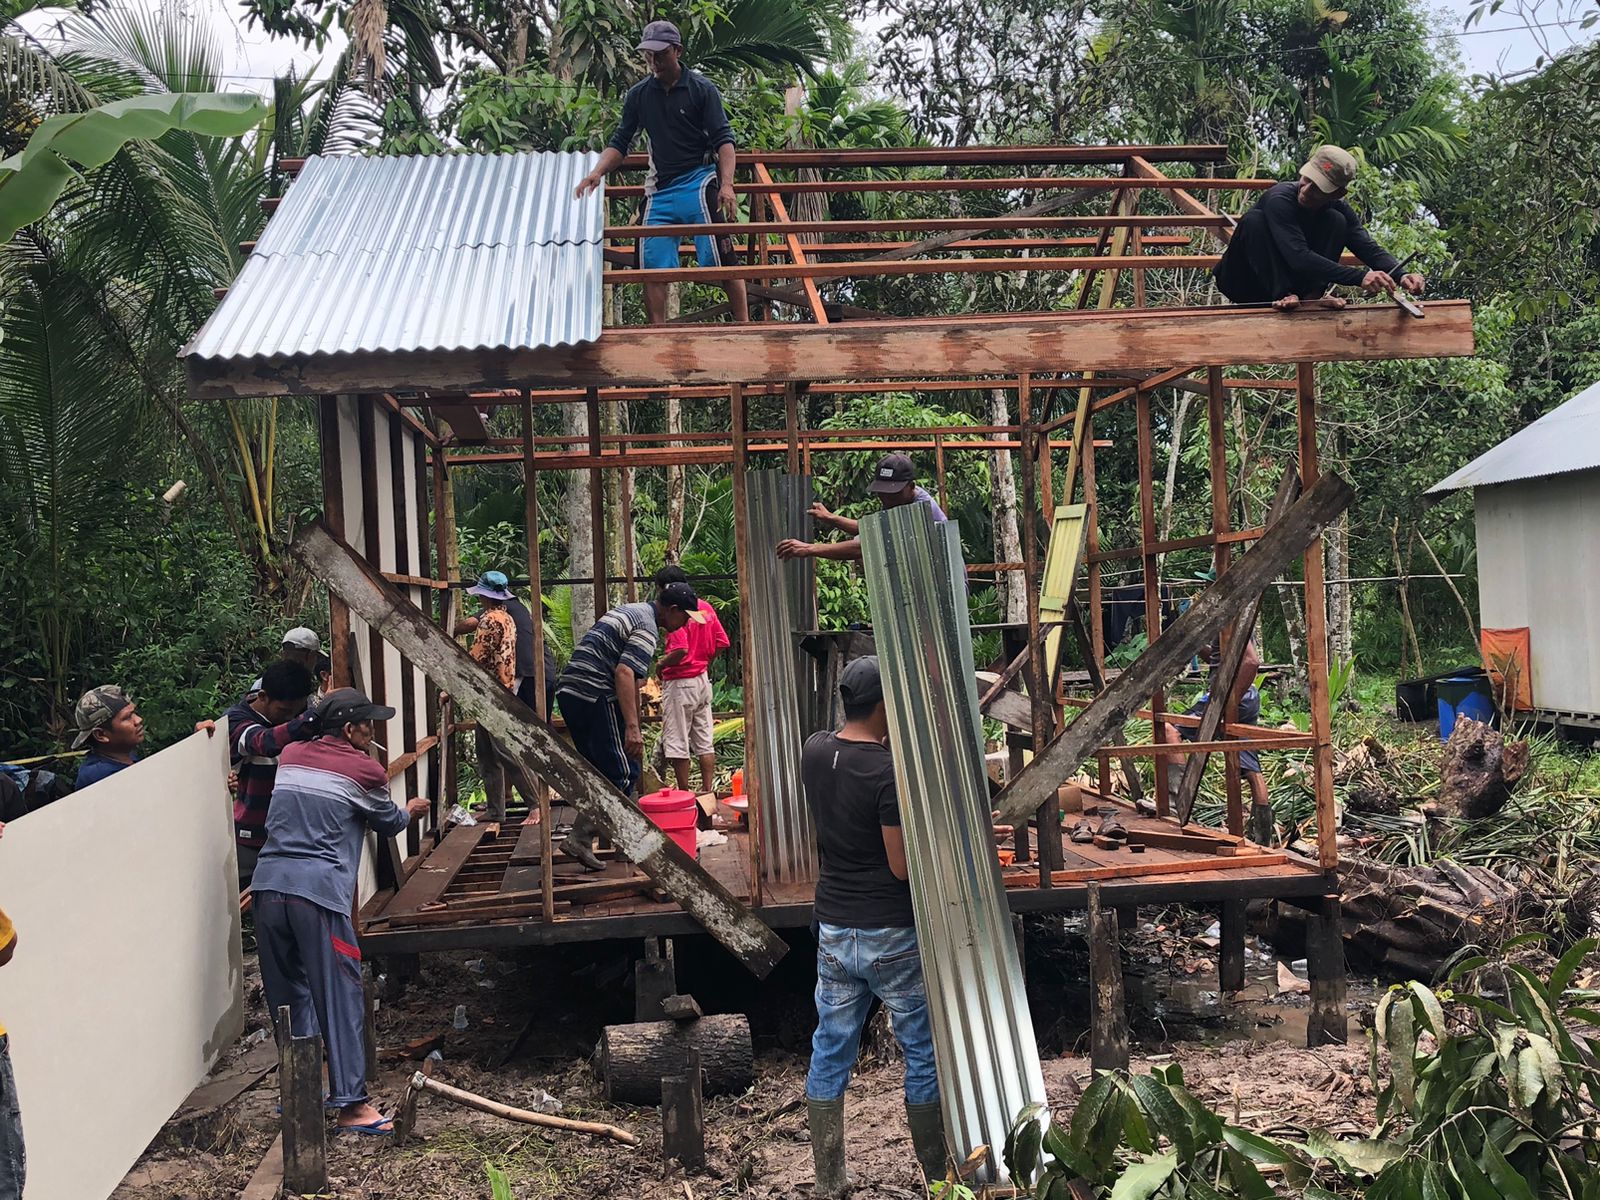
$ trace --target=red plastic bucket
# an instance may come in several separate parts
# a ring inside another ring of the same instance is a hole
[[[697,858],[697,834],[698,806],[693,792],[677,789],[664,789],[641,797],[639,803],[642,810],[674,841],[693,858]]]

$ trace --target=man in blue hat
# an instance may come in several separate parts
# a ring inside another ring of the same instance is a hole
[[[706,77],[682,64],[682,39],[678,27],[668,20],[649,22],[638,45],[650,74],[625,95],[621,120],[594,170],[580,182],[575,193],[579,199],[593,191],[625,159],[641,126],[648,135],[650,168],[645,185],[644,225],[703,224],[738,220],[738,204],[734,189],[735,145],[719,90]],[[678,237],[647,237],[641,245],[641,266],[646,269],[675,269],[680,265]],[[694,238],[699,266],[739,265],[730,237],[701,235]],[[644,284],[646,310],[651,324],[665,324],[668,284]],[[742,280],[729,280],[724,285],[735,322],[747,323],[749,319],[746,285]]]

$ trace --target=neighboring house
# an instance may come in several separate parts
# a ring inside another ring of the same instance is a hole
[[[1517,708],[1556,725],[1600,731],[1600,553],[1596,553],[1596,531],[1600,529],[1600,383],[1596,383],[1429,489],[1429,497],[1472,488],[1475,506],[1480,605],[1485,657],[1496,667],[1504,660],[1526,662]]]

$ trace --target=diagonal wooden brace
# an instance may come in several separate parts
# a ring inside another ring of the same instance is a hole
[[[1308,490],[1281,521],[1267,529],[1261,538],[1172,624],[1070,724],[1060,737],[1033,760],[997,797],[998,823],[1021,824],[1055,793],[1056,788],[1125,721],[1154,690],[1167,682],[1292,561],[1354,500],[1353,488],[1337,475],[1327,474]]]
[[[1221,655],[1216,669],[1211,676],[1209,688],[1210,694],[1194,738],[1195,742],[1206,743],[1216,739],[1230,710],[1229,703],[1249,645],[1261,598],[1259,592],[1249,600],[1235,622],[1235,635]],[[1187,757],[1172,807],[1180,826],[1188,823],[1210,755],[1205,752],[1196,752]],[[1265,522],[1267,526],[1283,519],[1296,499],[1299,488],[1298,464],[1291,462],[1281,480]]]
[[[787,951],[787,944],[670,839],[631,801],[617,791],[510,692],[498,685],[467,653],[351,548],[319,522],[298,531],[290,548],[297,560],[440,687],[506,751],[507,764],[532,793],[534,773],[583,814],[597,822],[611,838],[619,854],[636,864],[759,978],[765,978]]]

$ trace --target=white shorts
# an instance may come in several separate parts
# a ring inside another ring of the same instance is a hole
[[[662,680],[663,755],[670,760],[683,760],[713,753],[712,690],[708,676],[704,673],[691,678]]]

